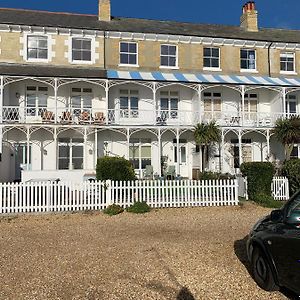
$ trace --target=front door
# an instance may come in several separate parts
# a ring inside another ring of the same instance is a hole
[[[27,143],[17,143],[19,144],[15,144],[16,157],[15,162],[15,174],[16,180],[20,180],[21,178],[21,174],[22,170],[31,170],[32,166],[31,167],[32,161],[32,147],[30,143],[28,149]],[[29,157],[29,162],[28,159],[28,155]],[[28,152],[29,150],[29,154]]]
[[[177,149],[177,145],[175,146],[174,147],[174,162],[176,166],[176,173],[180,175],[182,177],[189,177],[188,168],[188,158],[187,145],[184,145],[180,144],[179,149],[179,171],[178,168],[178,162],[177,153],[178,153]]]

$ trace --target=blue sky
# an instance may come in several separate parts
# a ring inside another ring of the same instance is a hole
[[[239,25],[239,18],[241,13],[241,9],[246,0],[212,0],[210,1],[198,0],[112,0],[112,15],[117,16],[167,20],[185,21],[192,22],[218,24]],[[300,29],[300,20],[299,16],[300,6],[300,1],[296,0],[257,0],[256,3],[259,14],[259,26],[277,28]],[[40,10],[59,11],[74,12],[92,14],[96,14],[97,10],[98,0],[86,0],[84,1],[72,0],[0,0],[0,7],[35,9]],[[156,10],[160,7],[159,11]]]

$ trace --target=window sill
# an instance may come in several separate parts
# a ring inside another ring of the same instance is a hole
[[[161,66],[158,68],[163,69],[170,69],[179,70],[179,67],[175,66]]]
[[[139,68],[139,65],[129,64],[118,64],[119,67],[128,67]]]
[[[44,63],[48,63],[51,61],[48,59],[34,59],[30,58],[25,60],[27,61],[25,62],[29,62]]]
[[[297,72],[293,71],[280,71],[280,74],[289,75],[297,75]]]
[[[88,65],[95,64],[95,62],[91,61],[71,61],[71,64],[77,64]]]
[[[259,73],[258,70],[254,69],[240,69],[240,72],[243,73]]]
[[[220,68],[207,67],[203,67],[204,72],[205,71],[208,71],[219,72],[223,70]]]

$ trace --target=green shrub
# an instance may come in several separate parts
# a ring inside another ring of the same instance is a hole
[[[149,205],[145,202],[135,202],[134,204],[126,209],[126,211],[132,213],[141,214],[145,213],[150,212],[151,209]]]
[[[228,173],[225,174],[213,172],[208,171],[204,171],[204,172],[199,173],[199,180],[220,180],[233,179],[236,177]]]
[[[283,166],[282,173],[282,175],[287,177],[289,181],[290,196],[291,195],[292,195],[300,189],[300,159],[292,159],[290,160],[285,162]]]
[[[107,207],[107,208],[103,210],[104,213],[111,216],[116,215],[117,215],[123,212],[124,210],[121,206],[114,204],[111,205]]]
[[[97,180],[107,180],[124,181],[128,181],[135,180],[135,173],[133,168],[130,162],[127,160],[123,158],[117,157],[109,157],[105,157],[99,158],[97,162],[96,172]]]
[[[276,201],[272,196],[264,194],[258,193],[257,193],[254,199],[251,199],[260,205],[264,207],[271,208],[279,208],[284,204],[280,201]]]
[[[247,177],[248,187],[248,193],[249,199],[253,200],[257,198],[257,194],[263,194],[267,196],[272,196],[271,188],[273,177],[275,173],[275,169],[272,163],[268,162],[250,162],[248,163],[243,163],[241,166],[241,171],[244,177]]]

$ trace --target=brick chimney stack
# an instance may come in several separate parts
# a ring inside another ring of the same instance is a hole
[[[244,30],[248,31],[257,32],[258,30],[258,13],[256,9],[255,8],[255,2],[253,1],[248,1],[243,7],[243,13],[240,19],[240,25]]]
[[[111,21],[111,5],[110,0],[99,0],[99,8],[98,17],[100,21]]]

